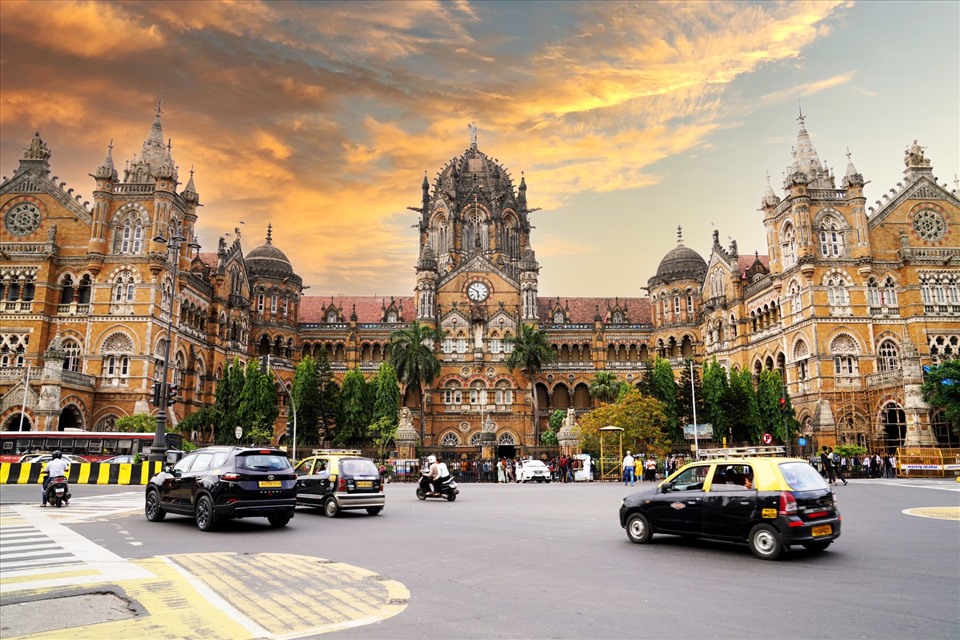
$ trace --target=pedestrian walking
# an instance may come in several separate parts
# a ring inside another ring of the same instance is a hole
[[[623,458],[622,467],[624,484],[625,486],[629,485],[633,486],[635,482],[635,461],[633,456],[631,455],[631,451],[628,450],[625,457]]]
[[[497,463],[497,473],[498,483],[506,483],[505,464],[505,459],[500,459]]]
[[[830,448],[829,447],[828,452],[830,458],[830,462],[833,468],[836,479],[843,482],[846,486],[848,483],[843,474],[843,465],[839,455]]]

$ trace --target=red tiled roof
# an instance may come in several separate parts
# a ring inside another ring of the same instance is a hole
[[[218,254],[213,252],[205,253],[202,252],[197,255],[203,263],[209,268],[215,270],[218,265]]]
[[[357,321],[361,323],[376,323],[382,321],[383,310],[390,306],[391,300],[401,310],[404,321],[410,322],[415,318],[416,312],[414,304],[414,298],[409,296],[394,297],[372,296],[335,296],[331,297],[311,296],[306,296],[301,299],[299,314],[299,323],[319,323],[324,322],[324,311],[330,306],[331,302],[339,308],[343,321],[349,322],[355,304],[356,308]]]
[[[569,298],[555,297],[538,299],[538,309],[541,322],[549,322],[558,303],[568,314],[568,321],[572,323],[593,323],[598,311],[604,321],[608,320],[609,312],[619,303],[621,309],[625,308],[628,322],[633,324],[640,323],[649,323],[651,319],[650,304],[648,298],[602,298],[584,297]]]
[[[742,280],[745,276],[746,272],[755,262],[759,258],[760,262],[769,270],[769,256],[765,255],[740,255],[738,258],[739,275]]]

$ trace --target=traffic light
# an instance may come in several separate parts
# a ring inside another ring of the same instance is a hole
[[[178,398],[177,399],[179,388],[178,390],[178,385],[174,384],[170,385],[167,391],[167,406],[173,406],[177,402]]]
[[[160,395],[161,391],[161,384],[159,381],[155,381],[153,385],[153,389],[152,404],[157,407],[161,406],[161,399]]]
[[[261,374],[265,374],[268,372],[269,364],[269,355],[261,355],[260,368]]]
[[[286,426],[286,436],[289,441],[293,438],[293,430],[292,423],[288,422]]]
[[[779,400],[779,407],[782,414],[786,414],[787,412],[787,407],[786,398],[782,396],[781,396]]]

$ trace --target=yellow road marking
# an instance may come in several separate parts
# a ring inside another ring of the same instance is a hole
[[[43,573],[43,580],[54,580],[64,578],[69,578],[83,576],[98,576],[101,572],[96,569],[81,570],[55,573]],[[32,582],[37,580],[37,575],[22,575],[24,576],[6,577],[2,580],[4,584],[13,584],[27,582]]]
[[[402,583],[384,579],[366,569],[313,557],[284,554],[254,554],[217,553],[213,554],[188,554],[129,561],[134,565],[151,573],[152,577],[127,580],[118,584],[126,597],[142,606],[148,613],[134,618],[22,636],[20,640],[54,640],[69,636],[73,640],[100,640],[104,638],[136,638],[144,640],[166,640],[173,637],[212,640],[242,640],[267,637],[277,640],[287,640],[375,623],[401,613],[406,607],[410,594]],[[34,592],[38,596],[56,597],[57,590],[44,589]]]
[[[947,507],[928,507],[907,509],[903,510],[904,514],[935,519],[950,520],[955,520],[960,521],[960,507],[953,506]]]

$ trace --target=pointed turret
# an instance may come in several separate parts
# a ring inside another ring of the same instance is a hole
[[[769,174],[767,174],[767,181],[766,188],[762,202],[763,207],[774,207],[779,204],[780,198],[775,193],[772,187]]]
[[[816,150],[813,146],[811,138],[805,127],[805,119],[801,110],[798,120],[800,127],[797,140],[797,145],[793,152],[794,161],[788,169],[784,187],[789,189],[791,183],[795,184],[805,182],[812,188],[829,189],[835,188],[835,183],[831,173],[824,163],[820,161]]]
[[[525,176],[523,172],[521,172],[521,181],[518,190],[518,195],[517,200],[518,206],[521,211],[526,211],[527,207],[527,203],[526,194],[527,186],[525,180]]]
[[[194,182],[194,168],[191,166],[189,179],[181,195],[185,201],[194,205],[199,202],[199,197]]]
[[[111,182],[116,182],[118,179],[118,174],[115,168],[112,156],[113,140],[112,138],[109,143],[105,158],[101,165],[97,167],[94,177],[99,180],[103,180]]]

